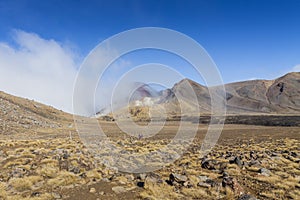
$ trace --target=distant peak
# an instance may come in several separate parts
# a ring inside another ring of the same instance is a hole
[[[185,84],[187,82],[193,86],[194,85],[195,86],[199,86],[204,87],[204,86],[198,83],[197,82],[187,78],[185,78],[183,79],[174,85],[174,87],[178,86],[179,85]]]

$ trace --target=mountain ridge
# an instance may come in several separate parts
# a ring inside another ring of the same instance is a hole
[[[300,72],[291,72],[273,80],[266,80],[262,79],[236,82],[230,83],[224,85],[226,93],[225,95],[226,102],[227,114],[239,115],[250,114],[272,114],[276,115],[285,114],[300,114]],[[211,99],[210,92],[214,94],[218,98],[221,94],[220,86],[214,86],[209,88],[194,81],[186,78],[176,83],[172,87],[161,92],[159,97],[154,97],[156,98],[152,106],[139,106],[139,109],[134,108],[134,110],[139,110],[139,117],[141,114],[142,107],[151,107],[151,110],[159,114],[161,112],[155,110],[161,109],[162,105],[165,108],[168,115],[179,115],[182,107],[192,115],[197,105],[198,106],[201,114],[211,114]],[[124,109],[121,111],[116,113],[116,116],[120,115],[124,116]],[[180,96],[183,100],[181,100],[181,106],[176,96]],[[145,108],[144,111],[149,113],[149,108]],[[195,102],[195,95],[196,95],[198,102]],[[130,105],[129,104],[129,108],[137,106]],[[135,113],[132,109],[130,113]],[[161,98],[158,101],[157,98]]]

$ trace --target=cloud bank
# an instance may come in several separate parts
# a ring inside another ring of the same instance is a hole
[[[56,41],[52,39],[45,39],[34,33],[30,33],[19,30],[15,30],[13,35],[14,43],[10,44],[0,41],[0,90],[13,95],[31,99],[73,114],[73,93],[76,79],[82,59],[73,48],[68,45]],[[89,60],[92,67],[86,74],[82,74],[84,91],[78,97],[79,104],[83,108],[77,114],[89,116],[94,114],[101,109],[106,108],[111,104],[112,92],[119,79],[131,64],[128,60],[119,59],[111,65],[102,77],[99,77],[101,88],[90,83],[91,78],[98,74],[97,71],[101,63],[111,59],[111,56],[117,54],[117,52],[101,49],[102,53],[96,54],[99,56]],[[126,93],[132,86],[133,80],[126,83],[122,83],[121,91]],[[85,92],[89,91],[95,92],[95,106],[93,99],[87,99]],[[126,97],[120,92],[117,97],[116,101],[120,101]]]
[[[73,83],[74,83],[78,67],[76,60],[78,60],[74,50],[68,46],[60,43],[51,39],[47,40],[42,38],[37,34],[25,32],[17,29],[14,33],[13,38],[16,44],[8,44],[4,42],[0,42],[0,90],[14,95],[29,98],[50,105],[68,112],[72,112],[72,105]]]

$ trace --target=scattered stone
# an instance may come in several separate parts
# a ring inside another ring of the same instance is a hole
[[[144,180],[146,179],[147,175],[148,174],[143,173],[142,174],[138,174],[137,179]]]
[[[265,168],[260,168],[259,171],[260,174],[264,176],[270,176],[271,175],[271,171]]]
[[[214,187],[218,185],[219,184],[215,181],[210,179],[208,179],[204,182],[208,184],[212,187]]]
[[[257,155],[254,151],[250,151],[250,158],[254,159],[255,161],[257,159]]]
[[[223,178],[228,178],[229,176],[230,175],[226,172],[223,172],[222,177]]]
[[[188,187],[188,188],[192,187],[192,184],[188,181],[184,182],[183,185],[184,187]]]
[[[225,178],[224,178],[222,182],[222,186],[225,187],[227,186],[231,188],[235,195],[240,195],[244,194],[244,190],[235,178],[229,177]]]
[[[123,193],[127,191],[124,187],[120,186],[114,186],[116,187],[112,187],[112,191],[113,191],[118,194]]]
[[[198,176],[198,177],[200,181],[200,182],[204,182],[209,178],[207,176],[203,176],[202,175]]]
[[[79,174],[80,172],[80,168],[79,167],[71,166],[70,168],[69,166],[69,171],[74,173],[75,174]]]
[[[148,182],[157,183],[161,183],[164,181],[162,180],[160,175],[155,173],[151,173],[148,175],[147,176],[145,180],[146,185],[147,183]]]
[[[69,155],[67,151],[66,150],[63,154],[62,158],[64,159],[68,159],[69,157]]]
[[[31,197],[39,197],[40,196],[40,192],[35,191],[35,193],[34,191],[31,195]]]
[[[128,181],[134,181],[135,179],[135,177],[131,174],[126,174],[125,177]]]
[[[258,166],[256,167],[260,166],[260,162],[257,160],[250,160],[252,161],[248,162],[248,166]]]
[[[96,189],[94,188],[90,188],[89,192],[92,193],[96,193]]]
[[[86,178],[87,177],[86,173],[81,173],[79,176],[82,178]]]
[[[172,173],[171,175],[170,173],[169,180],[172,182],[176,181],[178,183],[182,183],[182,184],[188,180],[187,176],[174,173]]]
[[[109,182],[111,181],[107,178],[102,178],[101,180],[104,182]]]
[[[52,197],[55,199],[61,199],[63,197],[59,194],[54,192],[52,192]]]
[[[224,171],[227,167],[227,163],[223,162],[219,164],[219,171]]]
[[[32,153],[32,154],[39,155],[41,154],[40,150],[36,149],[37,150],[33,150]]]
[[[14,178],[20,178],[27,174],[27,170],[26,170],[22,168],[16,168],[11,172],[10,176]]]
[[[126,185],[126,182],[120,180],[119,183],[122,185]]]
[[[245,194],[241,195],[238,199],[239,200],[260,200],[255,197],[251,195],[247,194]]]
[[[217,167],[218,163],[216,160],[206,160],[206,159],[202,161],[201,166],[202,168],[211,170],[215,170],[217,169],[216,165]]]
[[[126,188],[126,191],[130,191],[136,189],[136,186],[131,186],[133,187]]]
[[[59,163],[60,170],[68,170],[69,168],[69,164],[67,160],[60,160]]]
[[[271,156],[274,157],[278,157],[280,155],[278,153],[274,152],[272,152]]]
[[[137,181],[137,186],[140,187],[144,188],[145,184],[145,182],[139,181],[138,183]]]
[[[111,181],[115,179],[117,177],[115,176],[117,175],[113,174],[108,178],[109,180],[110,181]]]
[[[212,186],[210,184],[203,182],[199,182],[197,185],[197,186],[206,188],[210,188]]]
[[[235,157],[233,161],[232,159],[230,162],[232,165],[233,163],[237,165],[241,168],[243,167],[243,163],[239,157]]]
[[[291,156],[296,158],[300,157],[300,155],[296,152],[291,152]]]

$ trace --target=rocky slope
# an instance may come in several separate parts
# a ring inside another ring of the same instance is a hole
[[[53,129],[62,128],[68,124],[72,123],[72,115],[66,113],[58,110],[52,107],[44,105],[35,101],[13,96],[0,91],[0,134],[7,135],[11,135],[15,133],[19,133],[26,132],[34,133],[42,129]]]
[[[300,114],[300,72],[293,72],[274,80],[255,80],[226,84],[225,87],[226,92],[225,96],[227,109],[227,114],[238,115],[255,115],[259,114],[288,115],[295,115]],[[169,117],[182,115],[182,111],[183,109],[186,115],[193,115],[196,109],[195,109],[198,105],[201,114],[211,114],[211,97],[208,88],[200,84],[188,79],[184,79],[173,86],[173,88],[161,91],[159,97],[148,97],[141,99],[139,103],[134,102],[128,106],[132,117],[147,116],[150,107],[154,117],[156,112],[159,115],[162,111],[167,113]],[[219,98],[222,94],[219,86],[211,88],[211,91]],[[127,108],[115,113],[117,117],[119,116],[124,117],[128,108]],[[145,100],[154,102],[151,104],[142,104]],[[198,101],[195,101],[195,96]]]
[[[300,113],[300,73],[289,73],[284,76],[274,80],[262,80],[248,81],[236,83],[228,84],[226,86],[228,111],[234,113],[243,111],[247,112],[270,113],[287,114],[296,113]]]

